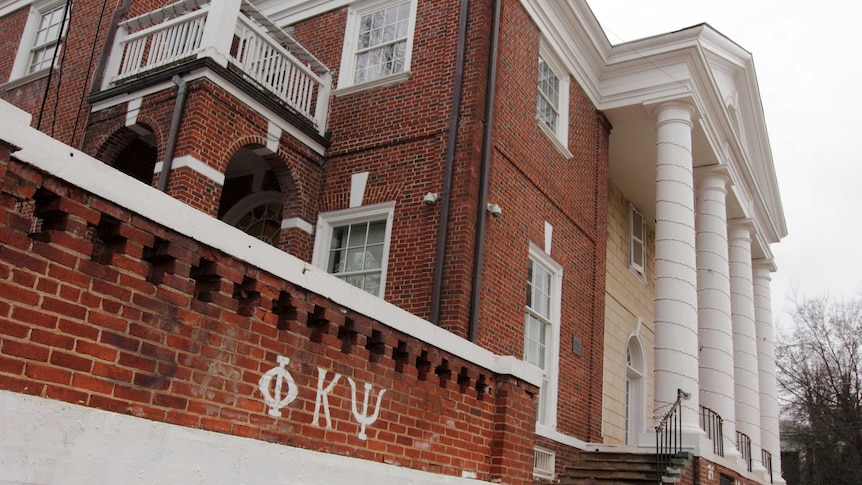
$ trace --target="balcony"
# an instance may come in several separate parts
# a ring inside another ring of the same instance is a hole
[[[324,134],[331,87],[331,75],[329,69],[246,0],[223,0],[212,2],[205,0],[183,0],[128,20],[119,25],[110,60],[106,68],[104,89],[110,89],[198,59],[208,59],[232,72],[237,73],[247,82],[273,97],[281,104],[311,123],[320,134]]]

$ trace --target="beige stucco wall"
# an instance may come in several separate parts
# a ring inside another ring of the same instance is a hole
[[[648,226],[645,244],[647,249],[646,260],[646,276],[645,280],[629,268],[628,214],[629,202],[613,183],[609,181],[609,211],[607,240],[607,269],[605,307],[604,375],[603,398],[603,431],[604,443],[616,445],[625,444],[625,404],[626,346],[630,336],[637,332],[641,342],[645,366],[644,373],[643,432],[652,425],[652,390],[654,362],[653,344],[654,340],[653,304],[654,290],[653,282],[654,260],[654,228]],[[642,324],[638,328],[639,318]]]

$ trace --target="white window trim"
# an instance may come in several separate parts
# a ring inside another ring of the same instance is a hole
[[[398,73],[362,83],[354,84],[353,78],[356,58],[355,54],[359,22],[362,16],[368,13],[386,8],[395,4],[404,3],[404,0],[369,0],[352,6],[348,9],[341,63],[339,71],[337,89],[332,93],[336,96],[350,94],[367,89],[399,83],[410,78],[410,73],[417,7],[417,0],[410,0],[410,19],[408,25],[404,70]]]
[[[570,95],[570,77],[567,71],[559,60],[559,58],[543,40],[540,44],[539,55],[557,77],[559,81],[559,115],[556,130],[551,130],[539,117],[537,112],[536,117],[536,122],[540,129],[550,138],[557,150],[567,158],[574,157],[568,148],[569,103]],[[538,84],[536,88],[538,91]]]
[[[46,75],[50,68],[45,68],[31,73],[27,73],[34,39],[39,28],[43,14],[53,9],[65,4],[65,1],[49,0],[47,1],[35,2],[31,5],[26,23],[18,48],[11,72],[9,81],[22,80],[26,79],[28,81],[37,79]],[[60,34],[58,42],[62,42],[62,39],[66,32],[65,31]]]
[[[313,255],[312,260],[312,265],[326,271],[332,235],[334,228],[354,223],[375,220],[386,219],[386,224],[381,269],[380,294],[376,295],[383,299],[385,293],[392,225],[393,225],[395,201],[381,203],[322,213],[318,217]]]
[[[629,268],[634,274],[645,281],[646,275],[646,222],[642,213],[630,202],[628,214],[628,232],[627,230]],[[635,261],[634,253],[635,249],[634,244],[636,238],[634,232],[634,216],[636,213],[641,219],[641,232],[640,236],[641,252],[641,257],[642,265],[638,265]]]
[[[557,412],[559,365],[560,320],[563,274],[563,268],[538,246],[530,241],[529,248],[529,259],[541,265],[551,274],[553,287],[551,297],[552,297],[549,320],[552,327],[549,333],[549,339],[547,349],[550,360],[547,371],[548,388],[545,395],[545,402],[539,404],[545,407],[546,423],[536,423],[538,425],[555,430],[557,423]]]

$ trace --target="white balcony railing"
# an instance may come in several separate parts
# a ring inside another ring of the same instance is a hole
[[[165,67],[202,57],[210,57],[223,66],[231,65],[249,81],[274,95],[283,103],[313,123],[321,134],[325,131],[326,118],[331,87],[331,76],[328,69],[286,33],[273,24],[245,0],[220,0],[211,4],[206,0],[184,0],[119,24],[115,45],[105,76],[109,83],[106,87],[115,86],[143,76]],[[223,35],[224,31],[233,32],[232,36]]]

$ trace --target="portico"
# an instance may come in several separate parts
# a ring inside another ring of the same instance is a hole
[[[620,60],[606,81],[608,100],[604,111],[612,125],[610,153],[610,181],[653,229],[654,269],[643,288],[631,287],[653,301],[653,321],[643,323],[654,332],[653,402],[645,405],[656,421],[673,405],[679,389],[688,396],[680,404],[683,448],[762,483],[781,483],[774,354],[769,273],[775,269],[770,246],[787,234],[749,54],[704,24],[674,34],[673,39],[646,39],[610,49]],[[635,445],[652,446],[649,425]],[[618,304],[633,313],[638,306],[612,294]],[[652,53],[635,58],[622,51],[629,52]],[[637,72],[653,72],[655,76],[632,76]]]

